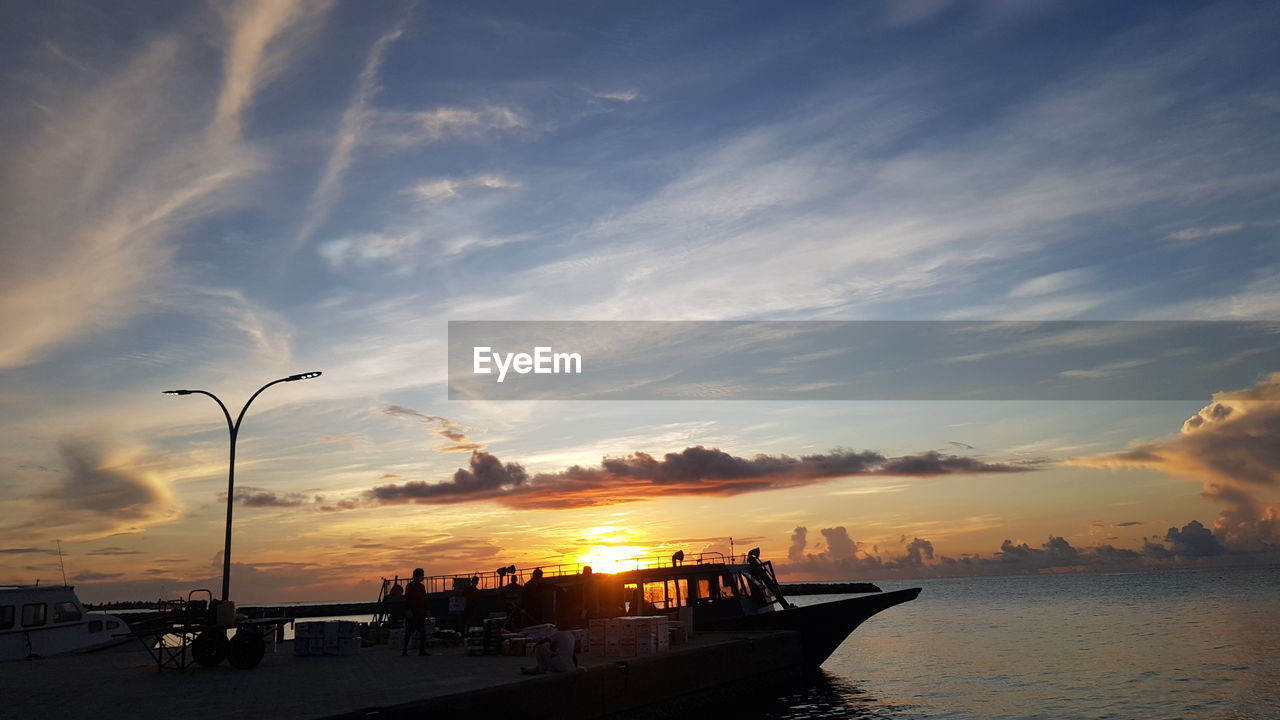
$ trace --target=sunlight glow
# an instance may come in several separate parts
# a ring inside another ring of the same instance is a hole
[[[618,572],[635,568],[637,564],[632,560],[654,554],[651,550],[640,546],[593,546],[585,553],[577,557],[576,562],[580,564],[591,566],[594,572],[607,573]]]

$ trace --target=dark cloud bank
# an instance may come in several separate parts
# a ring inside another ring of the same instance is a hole
[[[1193,520],[1180,528],[1171,526],[1163,536],[1146,538],[1141,550],[1119,548],[1108,544],[1077,548],[1064,538],[1050,535],[1045,543],[1035,546],[1006,539],[991,555],[962,555],[954,557],[937,553],[933,543],[927,539],[902,537],[896,547],[885,547],[859,542],[850,537],[845,527],[822,528],[812,553],[808,528],[801,526],[794,529],[785,562],[778,562],[785,573],[827,578],[958,576],[1026,574],[1050,572],[1129,571],[1170,567],[1268,564],[1280,561],[1280,549],[1259,550],[1234,548],[1224,545],[1214,533],[1198,521]]]
[[[451,480],[440,483],[417,481],[377,485],[363,495],[361,504],[444,504],[488,500],[519,509],[562,509],[606,505],[677,496],[727,496],[819,484],[843,477],[864,476],[930,477],[943,475],[1026,472],[1040,468],[1040,464],[989,462],[970,457],[945,454],[936,451],[891,458],[877,452],[837,450],[824,454],[797,457],[758,455],[749,459],[733,456],[718,449],[695,446],[658,458],[642,452],[619,458],[604,458],[599,466],[574,466],[558,472],[530,475],[519,463],[505,463],[490,453],[474,451],[467,468],[457,470]]]

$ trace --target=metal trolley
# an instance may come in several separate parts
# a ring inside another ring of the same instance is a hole
[[[240,619],[236,617],[234,603],[215,600],[210,589],[199,589],[190,591],[186,598],[159,601],[157,617],[136,627],[132,633],[143,644],[161,672],[167,667],[183,672],[192,662],[205,667],[214,667],[225,659],[233,667],[244,670],[256,667],[265,655],[267,640],[282,633],[283,627],[293,623],[293,618]],[[235,633],[228,637],[229,630]]]

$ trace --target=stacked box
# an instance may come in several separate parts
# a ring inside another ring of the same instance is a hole
[[[360,645],[359,626],[355,621],[340,621],[298,623],[295,632],[295,654],[304,654],[301,649],[304,644],[308,648],[305,654],[320,655],[347,655],[357,653]]]
[[[583,629],[574,629],[570,631],[573,635],[575,640],[575,653],[583,654],[590,652],[588,641],[587,631]]]
[[[656,618],[648,616],[636,617],[635,655],[654,655],[657,651]]]
[[[639,655],[650,655],[668,650],[671,644],[669,636],[671,624],[666,616],[652,616],[620,617],[615,618],[591,620],[584,640],[581,631],[574,631],[579,640],[579,652],[589,652],[593,654],[620,657],[633,657]]]
[[[623,618],[611,618],[606,620],[605,633],[605,655],[613,657],[622,655],[622,635],[621,630]]]
[[[617,655],[624,657],[633,657],[637,655],[638,640],[643,634],[641,627],[641,617],[624,617],[618,619],[618,634],[619,638]]]
[[[485,655],[496,655],[501,654],[502,636],[502,625],[503,621],[499,619],[487,619],[483,621],[482,634]]]
[[[588,625],[588,652],[597,655],[602,655],[606,654],[606,619],[590,619]]]
[[[650,655],[669,650],[669,641],[668,620],[667,616],[641,616],[632,619],[635,627],[634,636],[635,655]]]

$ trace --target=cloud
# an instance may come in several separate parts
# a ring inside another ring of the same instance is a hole
[[[1232,224],[1226,225],[1207,227],[1189,228],[1171,233],[1167,236],[1170,239],[1182,241],[1192,241],[1237,232],[1244,229],[1246,226],[1242,224]]]
[[[247,486],[235,488],[235,502],[245,507],[254,508],[281,507],[297,507],[312,501],[313,497],[299,493],[280,494],[264,489]],[[218,500],[221,504],[226,502],[226,492],[218,494]]]
[[[77,582],[83,582],[107,580],[123,577],[124,573],[108,573],[85,572],[74,575],[71,579]]]
[[[1213,534],[1230,550],[1260,550],[1280,544],[1280,506],[1276,503],[1280,486],[1280,373],[1273,373],[1249,389],[1215,393],[1211,402],[1183,423],[1180,434],[1172,439],[1136,445],[1121,452],[1074,459],[1068,463],[1081,466],[1118,468],[1147,467],[1204,480],[1204,496],[1225,505],[1214,525]],[[1166,539],[1177,547],[1211,549],[1197,529],[1191,528],[1189,537],[1179,530],[1177,543],[1172,536]]]
[[[452,138],[474,138],[486,132],[499,131],[508,131],[527,127],[528,121],[522,114],[513,108],[497,105],[486,105],[473,108],[446,106],[414,113],[410,116],[416,128],[420,142],[437,142]]]
[[[603,459],[598,467],[573,466],[562,471],[529,476],[519,464],[503,463],[488,453],[474,452],[470,471],[460,469],[450,482],[434,484],[420,481],[379,486],[365,494],[372,503],[447,503],[492,500],[514,508],[562,509],[635,502],[658,497],[691,496],[726,496],[809,485],[849,476],[901,476],[924,477],[957,474],[1025,472],[1038,469],[1039,465],[994,463],[930,451],[916,455],[888,458],[876,452],[838,450],[825,454],[798,457],[758,455],[750,459],[733,456],[718,449],[695,446],[659,459],[646,453]],[[399,408],[416,417],[416,411]]]
[[[53,482],[40,483],[39,489],[27,495],[6,500],[6,512],[0,519],[0,531],[30,540],[91,539],[139,529],[171,519],[179,509],[168,485],[137,469],[145,459],[140,450],[118,450],[108,453],[96,443],[79,437],[68,437],[60,442],[58,448],[66,472],[52,475]]]
[[[97,448],[83,440],[66,440],[59,447],[69,474],[60,487],[48,493],[47,498],[56,500],[68,509],[141,514],[164,499],[165,494],[159,486],[117,464],[109,463]]]
[[[901,537],[895,549],[853,540],[844,526],[820,529],[822,540],[814,552],[807,551],[808,529],[802,525],[792,531],[783,570],[789,578],[912,577],[1021,574],[1055,572],[1125,571],[1159,567],[1199,567],[1253,560],[1264,563],[1274,562],[1276,555],[1234,552],[1220,544],[1214,533],[1194,519],[1181,528],[1171,527],[1163,538],[1147,538],[1141,550],[1120,548],[1107,544],[1077,548],[1064,537],[1050,535],[1044,543],[1036,544],[1005,539],[998,549],[988,555],[974,554],[952,556],[938,553],[932,540]]]
[[[319,183],[313,192],[299,229],[295,245],[302,245],[317,231],[327,218],[342,189],[342,178],[354,160],[355,152],[370,130],[374,115],[371,105],[381,88],[378,82],[378,76],[389,50],[404,32],[407,17],[380,37],[371,48],[351,98],[341,117],[336,138]]]
[[[216,102],[202,102],[184,71],[200,44],[175,32],[150,41],[125,66],[92,77],[96,85],[84,92],[82,76],[73,80],[49,68],[50,83],[34,92],[46,112],[38,130],[26,136],[5,127],[10,139],[2,153],[0,213],[6,220],[6,261],[0,269],[0,324],[8,329],[0,355],[0,368],[36,363],[51,348],[127,322],[163,289],[174,254],[170,239],[194,223],[233,203],[236,184],[267,166],[260,154],[241,139],[241,122],[256,93],[281,70],[292,43],[324,13],[327,3],[270,2],[237,4],[226,13],[228,45]]]
[[[425,425],[433,426],[433,433],[446,440],[446,444],[436,446],[436,450],[443,452],[473,452],[485,449],[483,444],[473,442],[464,428],[460,425],[443,417],[428,415],[407,407],[396,405],[389,405],[375,408],[375,412],[397,417],[413,418]]]
[[[444,178],[421,181],[405,191],[409,195],[428,202],[436,202],[454,198],[469,190],[484,190],[515,189],[521,187],[520,183],[511,180],[501,175],[490,174],[461,179]]]
[[[325,0],[264,0],[255,2],[244,1],[230,7],[225,16],[230,42],[224,56],[224,81],[218,98],[214,124],[221,132],[238,135],[243,114],[257,90],[282,71],[286,55],[298,39],[283,34],[290,28],[314,31],[316,21],[327,11],[332,2]]]
[[[1066,370],[1059,373],[1062,377],[1076,379],[1101,379],[1110,377],[1118,373],[1147,365],[1153,361],[1146,359],[1131,359],[1102,364],[1091,368]]]
[[[15,548],[0,548],[0,555],[44,554],[57,554],[56,550],[52,549],[28,547],[19,547]]]
[[[639,93],[634,90],[627,90],[623,91],[597,93],[593,96],[597,98],[611,100],[626,103],[632,102],[640,97]]]
[[[1196,557],[1215,556],[1223,553],[1224,549],[1212,532],[1197,521],[1193,520],[1180,530],[1173,527],[1169,528],[1165,540],[1171,544],[1171,551],[1176,555]]]
[[[902,559],[901,563],[912,566],[923,566],[926,562],[934,559],[934,547],[932,542],[916,537],[907,546],[907,553]]]
[[[1075,288],[1092,282],[1098,274],[1092,269],[1084,268],[1059,271],[1033,278],[1023,282],[1010,291],[1009,296],[1017,298],[1033,297],[1056,293]]]
[[[120,547],[106,547],[88,551],[86,553],[87,555],[102,556],[122,556],[144,554],[140,551],[130,550]]]
[[[422,502],[452,502],[463,501],[498,490],[523,486],[528,480],[528,475],[520,465],[512,463],[504,464],[493,455],[477,451],[472,454],[468,469],[458,469],[449,482],[431,484],[419,481],[413,481],[402,484],[392,484],[374,487],[369,493],[373,500],[379,503],[398,503],[407,501]]]

